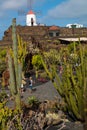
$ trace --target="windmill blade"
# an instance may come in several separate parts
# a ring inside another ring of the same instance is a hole
[[[41,10],[38,10],[34,11],[37,16],[42,16],[43,14]]]
[[[31,10],[32,10],[33,6],[33,2],[35,1],[31,0],[27,0],[27,8]]]
[[[27,10],[21,9],[19,9],[18,12],[18,16],[23,16],[27,14]]]
[[[27,14],[27,8],[26,10],[24,9],[19,9],[17,13],[18,13],[18,16],[22,16]],[[33,0],[27,0],[27,6],[28,10],[32,10],[33,4]]]

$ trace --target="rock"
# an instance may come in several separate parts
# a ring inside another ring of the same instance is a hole
[[[52,118],[48,118],[47,124],[48,126],[53,124],[53,119]]]
[[[61,117],[61,116],[56,113],[52,113],[48,112],[50,113],[46,114],[46,118],[48,119],[47,123],[48,127],[50,125],[56,125],[62,123],[63,123],[63,121]],[[62,115],[62,114],[61,113],[61,115]]]
[[[45,118],[40,122],[39,126],[41,129],[42,130],[47,124],[47,119]]]
[[[39,127],[42,129],[46,123],[46,120],[43,113],[40,112],[38,115],[37,120]]]
[[[29,114],[30,118],[31,117],[35,115],[35,112],[31,110],[30,110],[28,114]]]
[[[63,121],[59,119],[55,120],[53,120],[52,125],[57,125],[63,123]]]
[[[62,118],[63,119],[67,118],[66,117],[64,113],[62,112],[64,111],[59,110],[58,112],[58,116]]]
[[[54,120],[59,119],[61,119],[59,115],[55,113],[50,113],[50,111],[47,115],[46,113],[46,118],[53,118]]]
[[[33,126],[33,130],[37,130],[38,128],[38,127],[35,123]]]
[[[46,107],[45,104],[46,103],[41,103],[39,106],[39,111],[41,112],[45,112]]]

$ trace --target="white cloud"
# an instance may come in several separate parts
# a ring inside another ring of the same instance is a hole
[[[36,4],[38,5],[38,3],[43,3],[45,0],[40,1],[42,0],[34,0],[31,2],[29,1],[31,0],[5,0],[2,2],[0,2],[1,4],[0,8],[3,10],[9,10],[18,9],[22,7],[27,7],[25,8],[29,7],[30,3],[31,3],[31,7],[32,6]]]
[[[54,8],[48,11],[48,17],[59,18],[72,18],[79,17],[83,15],[86,15],[87,13],[87,0],[68,0],[64,2],[62,2],[62,3],[58,5]]]
[[[30,3],[30,0],[2,0],[4,1],[0,1],[0,18],[3,18],[4,15],[8,15],[6,14],[8,13],[9,16],[8,10],[9,11],[11,12],[15,10],[19,11],[23,10],[22,11],[26,12],[26,8],[27,10],[30,6],[30,4],[31,4],[31,8],[32,7],[43,5],[43,3],[47,0],[41,0],[43,1],[39,0],[32,0],[34,1],[31,0],[31,3]],[[6,12],[6,11],[7,11],[7,12]]]
[[[9,10],[10,12],[10,14],[13,10],[17,10],[24,6],[24,8],[26,4],[27,6],[26,1],[28,0],[24,1],[26,0],[2,0],[4,1],[0,1],[0,16],[1,20],[7,17],[8,18],[12,16],[9,15]],[[6,17],[4,17],[5,15]],[[19,2],[20,1],[22,2]]]
[[[61,3],[57,5],[53,8],[49,10],[48,10],[47,14],[43,16],[43,17],[39,19],[40,23],[47,23],[49,25],[55,24],[65,26],[65,24],[67,24],[71,22],[72,23],[76,22],[84,25],[87,26],[87,0],[63,0],[63,2],[61,2]]]
[[[25,6],[26,5],[26,1],[24,0],[19,1],[21,0],[4,0],[1,5],[1,9],[4,10],[17,9],[20,7]]]

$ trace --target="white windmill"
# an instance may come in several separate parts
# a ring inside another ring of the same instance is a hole
[[[32,7],[32,0],[28,0],[28,5],[30,9],[28,13],[26,15],[26,25],[29,26],[37,26],[36,17],[36,16],[34,12],[34,10],[33,12],[31,5]]]

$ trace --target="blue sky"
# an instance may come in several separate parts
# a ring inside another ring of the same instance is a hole
[[[87,0],[7,0],[0,0],[0,39],[1,39],[5,30],[11,25],[12,19],[12,18],[16,18],[17,20],[17,24],[24,25],[26,25],[26,14],[29,10],[31,5],[32,8],[36,13],[37,21],[39,23],[45,24],[48,25],[57,25],[63,27],[67,26],[65,25],[71,23],[71,24],[75,23],[82,24],[86,27],[87,27]],[[30,5],[30,1],[31,1],[31,3]]]

